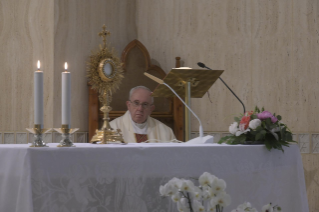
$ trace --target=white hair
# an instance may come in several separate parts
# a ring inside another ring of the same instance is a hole
[[[150,92],[152,92],[150,89],[144,86],[137,86],[133,88],[132,88],[129,93],[129,99],[130,101],[131,97],[135,90],[139,89],[143,89],[146,90]],[[151,96],[151,104],[155,103],[154,102],[154,98],[155,97]]]

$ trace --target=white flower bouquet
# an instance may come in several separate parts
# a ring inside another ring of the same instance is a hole
[[[223,212],[224,207],[230,205],[231,201],[230,195],[226,193],[226,182],[207,172],[205,172],[198,178],[199,186],[195,186],[194,183],[190,180],[175,178],[173,178],[166,183],[165,185],[161,185],[159,189],[161,196],[166,197],[170,197],[173,201],[177,203],[177,208],[179,212]],[[259,212],[254,208],[253,208],[249,202],[245,202],[237,207],[238,208],[231,211],[232,212]],[[281,208],[278,206],[272,206],[271,203],[262,207],[262,212],[281,212]]]
[[[254,208],[253,208],[249,202],[246,202],[242,204],[237,207],[238,208],[231,211],[232,212],[259,212]],[[270,203],[266,205],[265,204],[262,208],[262,211],[260,212],[282,212],[280,207],[278,206],[272,206],[272,204]]]
[[[202,212],[207,211],[222,212],[224,207],[228,206],[231,201],[230,195],[225,192],[226,186],[226,182],[222,179],[220,179],[213,175],[209,173],[205,172],[200,176],[198,180],[200,185],[196,187],[193,182],[189,180],[174,178],[167,183],[163,186],[160,186],[160,195],[165,196],[171,197],[172,200],[177,203],[177,207],[180,212]]]
[[[288,146],[293,142],[292,134],[287,126],[281,122],[281,115],[272,114],[271,112],[264,110],[264,107],[260,110],[257,106],[254,111],[249,111],[244,114],[234,118],[235,122],[229,126],[229,131],[231,134],[230,136],[226,136],[220,139],[219,143],[225,143],[234,145],[239,144],[264,144],[268,150],[277,149],[283,151],[283,146]]]

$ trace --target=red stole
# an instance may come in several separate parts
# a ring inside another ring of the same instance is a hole
[[[139,143],[144,142],[148,140],[148,138],[147,134],[139,134],[135,133],[136,142]]]

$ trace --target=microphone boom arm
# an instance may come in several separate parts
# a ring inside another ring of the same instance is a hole
[[[220,76],[219,78],[224,84],[232,93],[239,101],[242,105],[244,110],[244,115],[245,113],[245,107],[243,103],[239,98],[231,89],[223,80]],[[202,68],[206,68],[210,70],[212,70],[211,68],[207,67],[204,63],[198,62],[197,65]]]
[[[238,97],[229,87],[223,80],[220,76],[219,78],[224,84],[232,93],[239,101],[242,105],[244,110],[244,115],[245,113],[245,107],[243,103]]]

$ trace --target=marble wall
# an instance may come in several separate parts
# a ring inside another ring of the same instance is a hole
[[[267,109],[283,116],[283,121],[289,125],[293,131],[317,131],[318,117],[316,99],[319,93],[316,53],[319,49],[318,41],[316,18],[317,13],[315,4],[311,10],[309,1],[235,1],[231,0],[221,1],[181,1],[173,1],[137,0],[137,8],[138,38],[149,50],[153,58],[158,61],[164,70],[169,71],[174,65],[174,56],[180,56],[184,62],[184,66],[197,68],[197,62],[201,61],[213,69],[220,69],[225,70],[222,77],[242,100],[246,106],[247,110],[252,110],[256,105]],[[209,90],[211,102],[206,94],[202,99],[193,99],[193,106],[195,110],[203,120],[205,131],[226,131],[232,120],[233,116],[243,111],[242,107],[235,97],[234,98],[221,81],[217,81]],[[194,118],[191,130],[198,130],[198,123]],[[305,17],[307,13],[314,18]]]
[[[72,126],[88,131],[88,97],[86,73],[88,60],[91,52],[99,50],[99,45],[102,44],[102,39],[97,35],[102,29],[103,24],[107,25],[107,30],[111,32],[111,36],[108,37],[108,41],[111,46],[115,48],[119,57],[121,52],[128,43],[136,37],[135,14],[135,3],[129,0],[120,1],[100,0],[90,1],[86,0],[75,1],[55,0],[55,23],[54,27],[55,31],[54,42],[54,83],[54,101],[55,105],[53,121],[55,126],[59,126],[61,122],[61,93],[61,71],[63,71],[63,65],[66,60],[69,64],[69,69],[72,74]]]
[[[135,2],[128,0],[117,1],[109,0],[56,0],[52,1],[46,0],[27,0],[23,1],[13,0],[9,1],[0,1],[0,75],[0,132],[23,131],[27,127],[33,127],[33,73],[36,69],[36,62],[40,59],[44,73],[44,104],[45,108],[44,127],[61,127],[61,73],[63,69],[64,62],[68,62],[70,71],[72,75],[72,127],[78,127],[82,131],[88,131],[88,96],[86,74],[86,65],[91,52],[97,50],[102,41],[97,35],[102,29],[102,25],[106,24],[108,30],[112,33],[108,40],[113,47],[118,51],[118,57],[127,44],[136,37],[135,14]]]
[[[33,125],[33,73],[36,69],[36,64],[37,60],[41,60],[44,73],[44,82],[47,89],[44,91],[45,119],[45,126],[52,126],[53,110],[53,99],[51,98],[53,93],[53,58],[54,40],[53,27],[54,19],[53,2],[48,0],[27,0],[23,1],[13,0],[11,1],[0,1],[0,73],[1,74],[0,81],[0,131],[9,131],[22,130]]]
[[[314,0],[299,1],[295,0],[257,0],[197,0],[120,0],[23,0],[0,0],[0,7],[0,130],[2,143],[7,132],[22,132],[25,128],[33,126],[33,73],[36,69],[36,60],[41,59],[45,76],[45,127],[60,127],[61,97],[61,73],[66,60],[72,75],[72,126],[80,128],[84,132],[88,130],[86,71],[86,63],[92,50],[97,50],[101,40],[97,35],[104,23],[112,33],[109,40],[119,54],[131,40],[138,39],[147,47],[152,58],[152,63],[161,66],[167,73],[175,64],[175,56],[182,57],[182,65],[197,68],[196,63],[200,61],[213,69],[225,70],[222,77],[242,100],[250,111],[256,104],[282,116],[284,121],[298,137],[302,146],[308,139],[309,149],[302,154],[303,158],[310,211],[318,211],[319,183],[319,157],[316,148],[319,133],[318,124],[319,116],[317,112],[319,92],[318,54],[319,50],[319,2]],[[227,130],[235,115],[242,112],[242,107],[222,83],[217,81],[202,99],[192,99],[192,106],[202,120],[205,131],[217,133],[222,136]],[[197,121],[192,119],[192,131],[198,131]]]
[[[160,1],[152,0],[137,0],[137,12],[136,16],[137,30],[137,38],[150,50],[150,54],[167,73],[174,65],[174,57],[181,56],[184,66],[197,68],[197,62],[204,62],[209,68],[225,70],[222,77],[241,99],[245,104],[247,110],[251,110],[257,105],[282,116],[284,121],[297,136],[302,152],[310,211],[318,211],[319,183],[319,156],[316,149],[319,119],[318,107],[319,87],[318,55],[319,51],[319,27],[318,23],[319,7],[319,2],[314,0],[286,0],[282,1],[274,0],[265,1],[261,0],[226,0],[222,1],[214,0],[195,1],[191,0]],[[192,99],[192,107],[202,120],[204,131],[221,136],[226,133],[233,120],[233,116],[243,112],[242,106],[219,80],[209,89],[210,99],[207,94],[201,99]],[[192,123],[192,131],[198,131],[198,122],[193,118]]]

